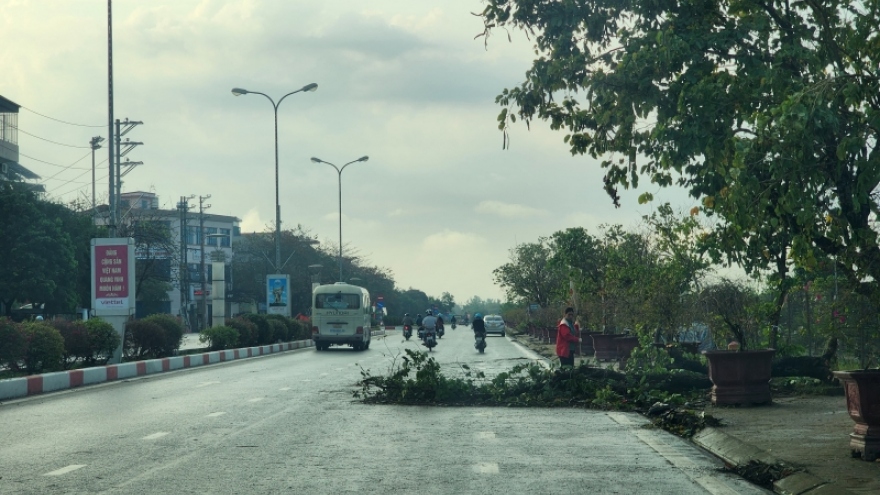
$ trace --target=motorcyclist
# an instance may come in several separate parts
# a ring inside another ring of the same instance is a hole
[[[442,318],[442,314],[437,314],[436,319],[435,329],[439,331],[444,330],[445,330],[443,316]]]
[[[413,318],[408,314],[410,313],[405,313],[403,320],[403,325],[412,327],[414,322],[413,323]]]
[[[473,329],[475,337],[475,341],[482,337],[485,341],[486,334],[485,325],[482,313],[476,313],[471,321],[471,325]]]
[[[422,327],[423,318],[421,314],[419,314],[421,313],[417,314],[415,321],[416,326]]]
[[[456,326],[457,323],[455,315],[453,314],[450,321],[452,326]]]
[[[426,315],[422,321],[422,326],[425,329],[423,338],[426,338],[429,333],[433,333],[436,331],[437,323],[437,318],[433,316],[433,312],[430,309],[426,311]]]

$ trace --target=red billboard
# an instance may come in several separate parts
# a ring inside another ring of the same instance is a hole
[[[127,299],[129,295],[129,289],[128,244],[94,246],[94,277],[95,299],[102,300]]]

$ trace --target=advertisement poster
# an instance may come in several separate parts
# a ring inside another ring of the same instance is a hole
[[[127,315],[134,307],[134,251],[133,240],[125,237],[115,239],[93,239],[92,244],[92,293],[93,307],[97,314],[112,314]]]
[[[290,317],[289,292],[289,275],[277,274],[267,275],[267,314],[278,314]]]

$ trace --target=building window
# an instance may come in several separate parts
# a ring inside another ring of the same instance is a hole
[[[209,246],[218,246],[218,239],[215,237],[210,237],[211,234],[217,234],[218,229],[215,227],[206,227],[206,235],[208,236],[205,243]]]
[[[220,238],[220,245],[223,247],[231,247],[231,230],[229,229],[220,228],[219,233],[225,236]]]

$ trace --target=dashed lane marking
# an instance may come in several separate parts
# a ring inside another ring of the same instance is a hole
[[[225,412],[215,412],[213,413],[207,414],[206,417],[218,417],[223,415],[227,413]]]
[[[220,383],[219,381],[210,381],[206,382],[203,382],[196,386],[197,388]]]
[[[482,432],[477,432],[475,436],[479,439],[486,440],[493,439],[497,438],[495,432],[491,431],[484,431]]]
[[[248,402],[258,402],[263,400],[263,398],[251,398],[253,399],[248,399]]]
[[[487,462],[482,463],[478,463],[473,466],[473,470],[478,473],[485,474],[499,474],[499,467],[497,463]]]
[[[52,471],[44,474],[44,476],[58,476],[77,470],[86,466],[87,465],[69,465],[65,467],[54,471]]]
[[[144,440],[154,440],[165,436],[169,434],[169,432],[159,432],[148,435],[142,438]]]
[[[278,390],[280,391],[287,391],[291,390],[291,387],[283,387]]]

